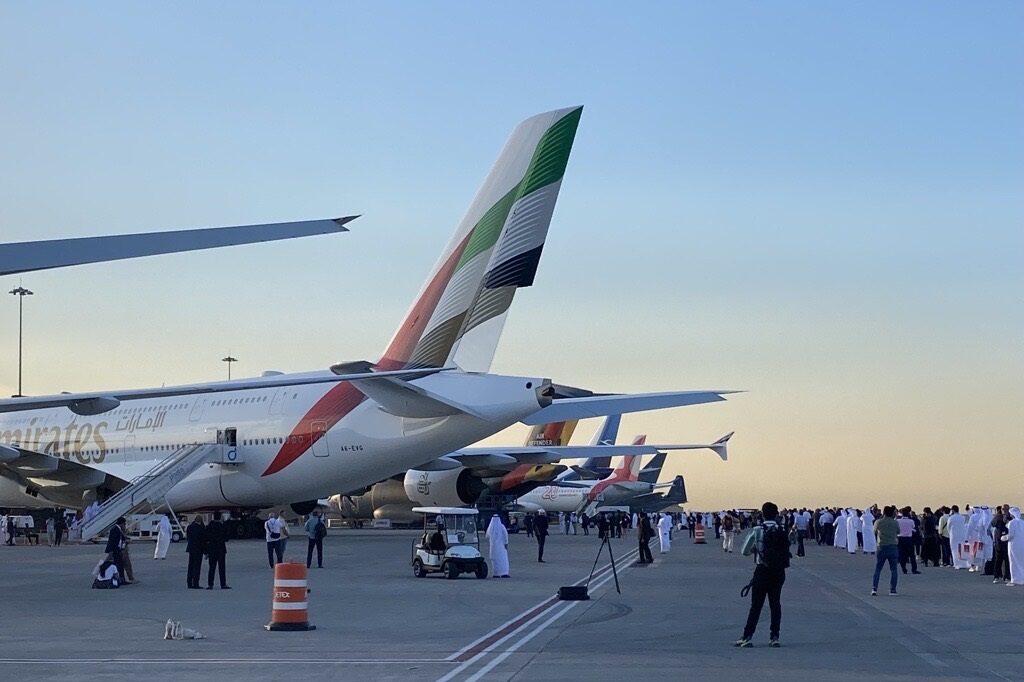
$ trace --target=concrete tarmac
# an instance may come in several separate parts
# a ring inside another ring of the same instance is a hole
[[[806,559],[794,558],[783,593],[782,649],[767,648],[767,606],[751,650],[731,647],[741,631],[749,601],[738,596],[751,571],[751,559],[723,552],[713,541],[699,546],[679,537],[668,555],[660,555],[654,542],[655,565],[634,567],[635,538],[612,541],[622,593],[617,595],[606,552],[599,559],[589,602],[559,602],[551,597],[558,587],[587,578],[599,546],[596,537],[551,535],[543,565],[536,562],[536,543],[522,534],[511,536],[511,579],[413,577],[409,563],[413,531],[332,531],[325,543],[325,568],[310,570],[310,621],[318,627],[314,632],[268,632],[272,579],[263,542],[229,542],[228,581],[233,590],[186,590],[184,544],[173,545],[167,561],[152,560],[153,542],[132,543],[132,558],[139,583],[114,591],[91,590],[89,573],[101,555],[101,546],[0,547],[4,575],[0,635],[0,680],[105,680],[146,678],[155,682],[213,678],[253,682],[295,679],[508,680],[738,679],[833,680],[1024,680],[1024,587],[993,586],[991,578],[945,568],[926,568],[921,575],[900,575],[899,597],[888,597],[884,574],[880,597],[868,596],[874,558],[810,544]],[[168,617],[206,634],[205,641],[166,641],[161,638]],[[292,537],[285,558],[304,561],[306,538]]]

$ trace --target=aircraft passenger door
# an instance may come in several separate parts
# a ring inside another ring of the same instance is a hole
[[[330,455],[327,434],[328,428],[326,422],[322,421],[314,421],[311,426],[311,436],[313,440],[312,447],[314,457],[326,457]]]
[[[283,406],[287,389],[282,389],[277,390],[271,400],[269,407],[269,414],[272,416],[281,416],[283,412]]]
[[[196,422],[200,420],[208,400],[204,397],[198,397],[190,413],[189,418],[190,422]]]
[[[221,461],[227,463],[235,463],[239,462],[237,446],[237,429],[231,427],[217,430],[217,444],[222,446],[221,451]]]
[[[136,437],[133,435],[127,435],[123,444],[123,463],[127,466],[135,454],[133,452],[136,446]]]

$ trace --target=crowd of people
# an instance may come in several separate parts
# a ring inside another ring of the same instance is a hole
[[[203,515],[194,515],[185,528],[185,551],[187,558],[186,584],[188,589],[202,589],[201,581],[204,559],[207,564],[206,589],[211,591],[217,578],[221,589],[231,589],[226,580],[226,559],[229,536],[226,525],[227,515],[214,512],[208,522]],[[127,521],[121,516],[108,533],[104,557],[93,569],[93,588],[110,589],[139,582],[135,577],[128,548],[131,541],[126,529]],[[275,511],[270,513],[264,525],[268,559],[271,568],[283,561],[289,535],[288,526],[281,513]],[[307,545],[306,566],[310,569],[315,552],[318,568],[323,568],[323,541],[327,534],[327,527],[320,510],[314,510],[306,518],[303,528],[308,540]],[[154,560],[165,560],[173,535],[172,515],[168,513],[161,517],[158,524]]]

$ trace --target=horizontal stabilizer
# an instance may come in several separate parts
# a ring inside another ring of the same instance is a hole
[[[524,424],[533,425],[564,420],[590,418],[623,413],[654,410],[724,401],[724,396],[738,391],[684,391],[675,392],[623,395],[612,395],[557,399],[550,405],[521,420]]]
[[[577,465],[569,467],[578,475],[581,480],[600,480],[606,476],[598,472],[593,471]]]
[[[0,244],[0,275],[4,275],[93,263],[280,240],[349,231],[344,225],[359,216],[348,216],[343,218],[212,228],[76,238]]]
[[[355,379],[351,382],[354,387],[376,403],[385,411],[396,416],[410,418],[429,418],[449,416],[460,414],[468,414],[481,418],[485,418],[471,407],[458,403],[397,377],[374,377]]]

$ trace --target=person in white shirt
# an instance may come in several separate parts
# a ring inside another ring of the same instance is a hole
[[[92,573],[94,580],[92,585],[93,589],[117,589],[120,585],[120,577],[116,565],[111,556],[108,555],[95,566]]]
[[[491,519],[485,534],[489,542],[489,551],[494,578],[509,578],[508,531],[496,513]]]
[[[660,553],[665,554],[669,552],[671,544],[671,530],[672,524],[671,519],[668,514],[661,514],[657,525],[659,534],[660,548]]]
[[[283,528],[284,524],[279,518],[277,513],[272,511],[264,525],[267,548],[268,561],[271,568],[275,566],[275,555],[277,563],[283,562],[283,549],[281,544]]]
[[[170,521],[170,513],[162,515],[158,525],[158,532],[154,556],[154,560],[165,559],[171,542],[172,529]]]

